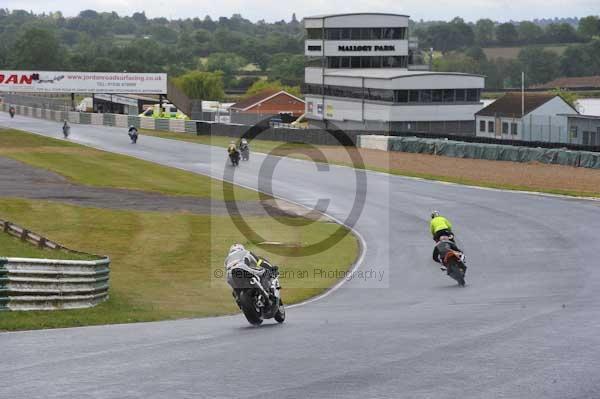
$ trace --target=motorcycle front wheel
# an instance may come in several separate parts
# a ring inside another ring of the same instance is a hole
[[[256,308],[255,299],[252,290],[242,290],[239,294],[239,298],[240,306],[247,320],[250,324],[258,326],[263,322],[262,316],[260,310]]]
[[[279,302],[279,306],[277,311],[274,316],[274,319],[279,323],[283,323],[285,320],[286,315],[285,310],[285,308],[282,300],[280,298]]]

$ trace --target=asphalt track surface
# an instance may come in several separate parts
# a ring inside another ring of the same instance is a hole
[[[365,240],[366,250],[358,271],[373,271],[385,278],[353,279],[322,299],[288,310],[286,324],[267,323],[259,328],[249,327],[242,316],[0,334],[4,382],[0,387],[0,398],[309,398],[600,398],[600,202],[465,187],[368,172],[364,207],[354,227]],[[124,129],[72,125],[72,141],[221,178],[226,168],[224,149],[142,136],[137,145],[129,144]],[[309,162],[281,158],[273,176],[273,191],[278,195],[311,207],[321,198],[330,199],[327,213],[344,221],[356,197],[355,173],[351,168],[333,167],[321,172]],[[468,259],[467,288],[459,288],[432,263],[428,219],[430,209],[439,209],[452,218]],[[0,124],[58,137],[61,129],[58,123],[0,114]],[[235,172],[236,183],[258,188],[259,179],[269,179],[259,170],[265,156],[255,154]]]

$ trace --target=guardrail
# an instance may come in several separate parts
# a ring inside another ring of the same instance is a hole
[[[84,308],[92,307],[108,299],[109,283],[110,261],[109,257],[100,257],[96,260],[65,260],[7,257],[0,257],[0,310],[50,310]],[[62,250],[73,253],[83,254],[82,252],[74,251],[11,222],[0,220],[0,227],[4,234],[10,234],[30,244],[55,250]]]

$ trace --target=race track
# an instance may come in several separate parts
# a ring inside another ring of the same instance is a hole
[[[330,200],[327,213],[344,221],[359,190],[366,190],[366,202],[354,227],[367,244],[364,259],[358,268],[384,278],[354,279],[322,299],[288,310],[286,324],[277,325],[268,320],[262,328],[250,328],[242,316],[0,334],[4,382],[0,387],[0,398],[351,398],[600,398],[600,202],[472,188],[366,172],[366,187],[356,187],[353,169],[333,166],[321,172],[312,163],[281,158],[273,176],[273,193],[311,207],[321,198]],[[143,136],[137,145],[130,145],[124,129],[73,124],[72,141],[220,178],[226,170],[224,149]],[[431,262],[432,242],[428,232],[429,210],[438,209],[451,218],[468,259],[467,288],[461,289]],[[59,123],[16,116],[14,120],[1,113],[0,124],[56,137],[61,133]],[[269,177],[259,172],[265,156],[256,154],[235,172],[235,182],[256,188]]]

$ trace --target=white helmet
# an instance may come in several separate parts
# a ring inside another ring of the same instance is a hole
[[[229,250],[229,255],[230,255],[235,252],[242,251],[246,250],[245,249],[245,248],[242,244],[236,243],[231,246]]]
[[[434,210],[433,212],[432,210],[431,217],[433,219],[440,216],[440,215],[439,211]]]

